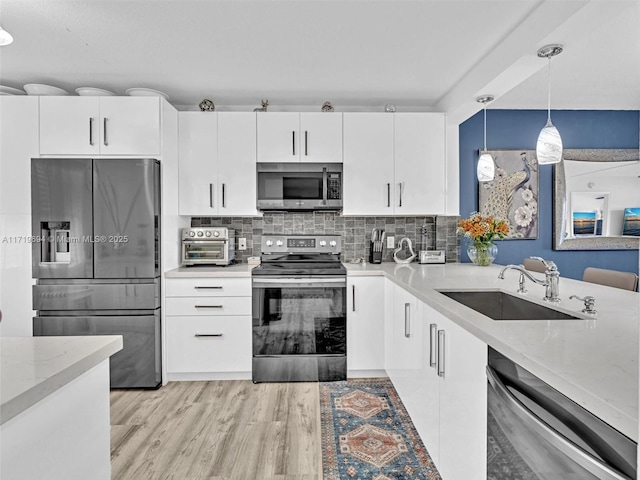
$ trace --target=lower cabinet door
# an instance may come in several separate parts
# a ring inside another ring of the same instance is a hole
[[[252,354],[251,349],[251,315],[241,316],[166,316],[167,371],[171,373],[234,372],[247,372],[251,371]]]
[[[347,370],[384,370],[384,277],[347,277]]]

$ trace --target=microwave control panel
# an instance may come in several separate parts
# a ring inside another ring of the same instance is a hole
[[[332,200],[341,200],[341,174],[336,172],[332,173],[330,171],[327,175],[327,199]]]

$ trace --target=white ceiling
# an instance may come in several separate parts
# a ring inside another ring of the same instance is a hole
[[[330,100],[337,109],[382,109],[386,103],[394,103],[399,109],[442,110],[462,121],[480,108],[474,99],[481,94],[496,94],[496,100],[489,108],[546,108],[547,60],[536,58],[536,50],[545,43],[563,43],[566,51],[552,61],[553,109],[640,109],[640,0],[424,0],[420,1],[320,0],[0,0],[0,25],[14,36],[14,44],[0,48],[0,84],[20,88],[27,83],[42,83],[61,87],[71,92],[82,86],[105,88],[121,94],[130,87],[146,87],[166,91],[172,104],[182,109],[195,107],[204,97],[212,99],[220,109],[257,106],[267,97],[273,110],[319,105]]]

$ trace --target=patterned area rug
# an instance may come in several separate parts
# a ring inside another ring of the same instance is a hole
[[[487,475],[487,480],[537,480],[539,477],[533,473],[526,463],[511,444],[493,415],[489,411],[488,416]]]
[[[397,393],[388,378],[358,379],[339,382],[320,383],[321,420],[324,480],[437,480],[441,479]]]

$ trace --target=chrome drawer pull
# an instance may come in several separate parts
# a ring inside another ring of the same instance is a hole
[[[445,376],[445,330],[438,330],[438,341],[437,364],[437,372],[438,376],[443,377]]]
[[[195,305],[196,310],[197,309],[204,308],[215,308],[213,309],[223,308],[223,306],[221,305]]]
[[[430,346],[429,365],[431,368],[435,367],[437,362],[436,357],[437,359],[437,344],[436,340],[437,336],[437,324],[433,323],[430,326]]]
[[[411,336],[410,329],[410,303],[405,303],[405,330],[404,335],[407,339]]]
[[[201,333],[197,333],[193,336],[198,337],[221,337],[224,335],[221,333],[217,333],[207,334]]]
[[[198,289],[221,289],[224,287],[220,286],[196,286],[193,288]]]

